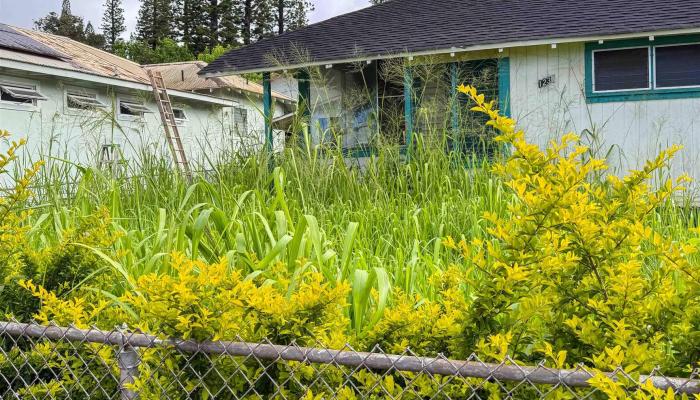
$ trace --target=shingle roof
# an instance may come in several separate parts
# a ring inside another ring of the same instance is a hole
[[[259,95],[263,95],[263,90],[262,85],[239,76],[232,76],[212,78],[205,78],[197,74],[208,65],[202,61],[189,61],[187,62],[181,62],[150,65],[143,66],[143,68],[161,72],[164,80],[167,87],[172,89],[186,91],[201,91],[210,89],[231,88]],[[281,99],[292,100],[274,91],[272,96]]]
[[[340,16],[242,48],[233,50],[211,63],[202,73],[206,74],[237,73],[258,70],[274,70],[285,65],[296,65],[309,62],[318,63],[347,60],[358,57],[378,57],[410,52],[423,52],[475,46],[537,40],[560,39],[666,31],[700,27],[700,1],[696,0],[393,0],[386,3]]]
[[[0,48],[4,48],[31,54],[39,55],[52,58],[61,59],[62,55],[49,47],[26,36],[9,26],[4,24],[0,23]]]

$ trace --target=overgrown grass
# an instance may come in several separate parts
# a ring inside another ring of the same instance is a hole
[[[281,265],[296,276],[306,271],[319,271],[331,282],[348,281],[352,287],[350,310],[353,327],[359,332],[378,317],[393,293],[401,292],[433,300],[440,290],[430,280],[453,264],[462,265],[454,253],[443,249],[442,240],[446,237],[471,239],[485,237],[484,212],[506,215],[512,197],[490,170],[490,161],[445,151],[439,147],[419,146],[406,158],[397,147],[385,146],[369,159],[348,159],[338,150],[290,148],[270,160],[264,155],[224,160],[205,173],[198,174],[192,182],[187,182],[172,172],[166,161],[145,157],[129,177],[116,177],[104,171],[57,162],[42,171],[32,220],[32,245],[37,249],[58,243],[86,219],[101,210],[107,209],[117,239],[110,248],[92,248],[119,279],[107,289],[87,279],[80,284],[116,297],[130,290],[139,277],[152,273],[169,274],[169,256],[175,252],[212,263],[225,256],[232,267],[254,276]],[[688,203],[681,207],[668,207],[655,217],[659,229],[669,235],[686,237],[688,226],[695,223],[695,214]]]
[[[373,290],[385,300],[394,289],[432,299],[438,291],[429,278],[456,260],[455,254],[444,250],[441,242],[446,236],[476,238],[484,235],[483,212],[505,213],[511,198],[489,170],[489,161],[419,145],[408,160],[396,147],[387,146],[379,149],[374,157],[361,160],[344,158],[340,150],[291,148],[269,160],[264,154],[245,159],[229,159],[188,182],[175,175],[164,160],[143,159],[131,178],[115,177],[98,169],[55,163],[41,172],[32,222],[32,245],[38,249],[59,242],[84,219],[105,208],[118,237],[112,248],[94,249],[120,278],[117,285],[106,289],[115,297],[125,292],[139,277],[153,272],[168,273],[168,256],[176,251],[211,263],[226,256],[232,266],[251,274],[259,274],[261,268],[278,268],[281,262],[290,272],[319,271],[330,281],[349,281],[353,287],[352,301],[353,323],[358,329],[373,317],[364,315],[364,309],[381,312],[382,300],[370,299]],[[77,173],[78,179],[68,187],[64,183]],[[93,285],[88,279],[82,285]]]

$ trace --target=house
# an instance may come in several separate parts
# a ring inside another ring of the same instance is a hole
[[[200,71],[207,78],[249,73],[263,73],[266,90],[296,81],[299,98],[316,143],[322,143],[330,132],[342,132],[342,145],[349,150],[367,148],[389,136],[403,146],[413,141],[417,132],[428,139],[441,132],[449,132],[449,143],[470,151],[488,151],[489,132],[478,128],[455,89],[461,84],[472,84],[499,102],[500,109],[515,118],[531,140],[543,145],[566,132],[578,132],[599,156],[608,156],[619,171],[635,168],[671,144],[682,144],[686,148],[673,163],[673,173],[687,172],[700,179],[700,2],[683,0],[581,0],[537,1],[523,0],[395,0],[347,14],[229,52]]]
[[[18,138],[28,138],[24,155],[26,160],[48,160],[65,159],[85,165],[139,164],[146,156],[171,157],[147,69],[133,62],[63,37],[0,24],[0,129],[8,130]],[[239,78],[203,79],[196,74],[204,63],[189,63],[180,65],[148,66],[163,73],[189,162],[204,168],[222,154],[261,148],[264,143],[264,123],[257,110],[262,109],[262,85]],[[275,96],[274,115],[287,114],[294,103],[282,96]]]
[[[202,61],[188,61],[175,63],[148,65],[144,65],[144,69],[160,72],[167,87],[171,90],[195,93],[235,101],[234,107],[224,107],[221,121],[230,131],[226,136],[231,138],[234,142],[234,148],[244,152],[259,149],[264,142],[264,121],[262,109],[263,86],[260,84],[240,76],[231,76],[211,78],[204,78],[198,74],[208,64]],[[273,118],[286,115],[296,107],[295,102],[289,96],[273,91],[276,109]],[[276,131],[275,142],[279,147],[284,145],[284,131]],[[196,136],[195,132],[200,128],[185,127],[187,133],[180,132],[182,136]]]

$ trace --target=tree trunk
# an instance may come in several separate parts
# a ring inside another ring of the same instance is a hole
[[[285,0],[278,0],[277,10],[278,12],[278,34],[280,35],[284,33],[285,27]]]
[[[244,0],[244,8],[243,25],[242,29],[243,33],[243,40],[246,45],[251,43],[251,39],[252,33],[251,31],[253,6],[252,4],[253,0]]]
[[[219,25],[220,19],[219,4],[219,0],[210,0],[209,26],[210,36],[210,46],[212,49],[219,44]]]

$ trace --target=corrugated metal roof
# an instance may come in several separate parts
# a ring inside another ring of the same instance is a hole
[[[11,49],[17,51],[59,59],[63,57],[61,53],[55,51],[49,47],[26,36],[7,25],[0,23],[0,48]]]
[[[44,56],[11,50],[0,47],[0,59],[15,61],[33,64],[41,66],[69,70],[81,71],[80,69],[65,61]]]
[[[139,64],[93,47],[73,40],[68,38],[36,31],[22,28],[14,28],[19,32],[36,41],[61,53],[70,64],[79,69],[84,71],[103,76],[142,83],[150,84],[150,81],[145,70]]]
[[[166,85],[169,88],[185,91],[200,91],[212,89],[230,88],[260,95],[263,93],[263,86],[239,76],[234,76],[215,78],[205,78],[197,74],[208,65],[202,61],[192,61],[190,62],[184,62],[163,64],[145,65],[144,68],[161,72]],[[273,96],[280,99],[291,100],[287,97],[274,91]]]
[[[262,86],[254,82],[250,82],[240,77],[231,77],[211,79],[206,79],[198,75],[199,71],[208,64],[198,61],[147,66],[143,66],[131,61],[68,38],[23,28],[10,27],[6,25],[2,25],[7,32],[11,31],[13,35],[23,39],[27,43],[33,43],[38,47],[40,46],[58,56],[54,58],[38,53],[18,52],[16,48],[10,47],[4,49],[0,42],[0,58],[57,68],[80,71],[102,76],[151,85],[146,68],[157,69],[163,74],[166,85],[169,89],[192,92],[221,88],[230,88],[256,94],[263,94]],[[275,97],[287,100],[292,100],[280,94],[274,93]],[[185,78],[183,82],[183,73]]]
[[[564,39],[700,28],[700,1],[695,0],[393,0],[385,3],[340,16],[238,49],[234,49],[210,64],[201,72],[206,74],[235,73],[257,70],[278,70],[286,66],[312,63],[319,64],[358,58],[381,58],[398,54],[449,50],[447,49],[539,40]]]

